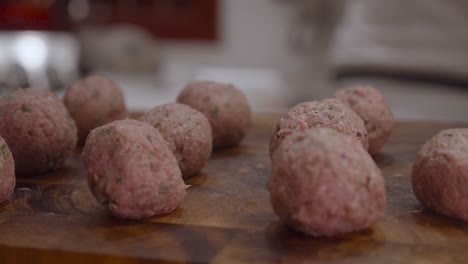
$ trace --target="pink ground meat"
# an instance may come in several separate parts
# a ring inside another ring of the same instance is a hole
[[[166,142],[157,130],[152,126],[144,122],[127,119],[110,123],[92,130],[87,139],[83,152],[83,159],[87,174],[87,181],[90,189],[98,201],[102,203],[114,216],[121,218],[138,219],[172,212],[182,203],[186,194],[185,187],[176,159],[168,147]]]
[[[207,118],[200,112],[187,105],[175,103],[171,103],[155,107],[143,115],[139,120],[149,123],[157,129],[168,143],[171,150],[174,154],[181,170],[183,178],[188,178],[197,175],[208,161],[212,151],[212,134],[211,127]]]
[[[272,206],[279,218],[292,227],[307,234],[315,236],[335,236],[350,232],[361,230],[370,227],[383,217],[386,206],[386,197],[384,180],[379,169],[362,145],[351,138],[328,128],[314,128],[297,132],[287,137],[274,153],[272,160],[272,173],[269,182],[269,189]]]
[[[411,178],[413,190],[418,200],[427,207],[432,209],[437,212],[449,216],[468,221],[468,129],[453,129],[443,130],[425,143],[420,150],[414,163]]]
[[[14,191],[15,181],[15,167],[13,157],[9,149],[7,144],[4,139],[0,137],[0,203],[8,199],[10,195]]]
[[[187,85],[179,95],[177,99],[178,103],[186,104],[203,113],[209,121],[212,128],[213,138],[213,148],[218,149],[232,147],[239,145],[246,133],[251,123],[251,110],[246,98],[242,92],[233,85],[210,81],[195,81]]]
[[[270,155],[274,152],[285,138],[297,131],[315,127],[324,127],[333,129],[341,133],[349,136],[363,145],[367,150],[368,146],[368,135],[362,119],[339,99],[326,99],[321,101],[312,101],[300,103],[289,110],[286,115],[281,118],[273,131],[270,141]]]
[[[115,82],[105,76],[92,75],[78,81],[69,88],[66,92],[63,101],[69,112],[77,124],[78,130],[78,136],[81,145],[90,131],[97,127],[113,121],[125,118],[127,115],[123,93]]]
[[[387,141],[392,131],[394,121],[392,112],[383,95],[379,90],[371,86],[354,86],[339,90],[335,93],[335,97],[343,101],[363,119],[369,136],[369,151],[372,155],[378,153]]]
[[[47,90],[25,89],[21,89],[8,96],[4,97],[0,100],[0,135],[5,139],[9,146],[15,160],[16,170],[17,174],[32,175],[39,174],[59,168],[63,165],[66,158],[70,156],[76,145],[77,137],[77,129],[75,123],[60,100],[54,94]]]

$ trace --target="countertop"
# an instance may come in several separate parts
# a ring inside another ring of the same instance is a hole
[[[418,150],[423,143],[441,129],[462,126],[464,124],[420,122],[397,122],[392,135],[382,152],[374,157],[385,178],[388,197],[388,207],[385,218],[370,229],[333,239],[309,237],[285,227],[278,219],[271,209],[268,193],[265,186],[270,173],[268,142],[271,131],[279,116],[275,114],[256,114],[253,125],[246,138],[239,147],[214,153],[210,161],[199,175],[187,181],[190,186],[185,202],[171,214],[138,221],[126,221],[113,218],[95,201],[87,187],[79,151],[67,161],[64,168],[55,172],[30,178],[18,178],[16,189],[10,201],[0,204],[0,263],[150,263],[154,262],[173,263],[401,263],[466,263],[468,259],[468,223],[448,218],[424,209],[412,193],[409,178],[412,163]]]

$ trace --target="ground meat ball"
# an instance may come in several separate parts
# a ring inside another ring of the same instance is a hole
[[[194,176],[200,172],[207,162],[212,152],[212,136],[211,127],[206,117],[198,111],[186,105],[175,103],[171,103],[155,107],[147,112],[140,120],[148,123],[158,129],[161,134],[168,143],[171,150],[174,154],[181,170],[183,178],[188,178]]]
[[[286,138],[275,152],[272,159],[272,173],[269,183],[270,198],[274,211],[282,220],[295,229],[314,236],[334,236],[367,228],[371,226],[384,216],[386,205],[386,197],[384,181],[380,171],[366,150],[358,143],[349,137],[327,128],[314,128],[297,132]]]
[[[285,137],[297,131],[314,127],[327,127],[349,136],[362,144],[367,150],[368,146],[368,135],[362,119],[353,111],[341,101],[337,99],[326,99],[321,101],[312,101],[300,103],[289,110],[285,116],[281,118],[273,132],[270,142],[270,154],[273,153]]]
[[[65,160],[72,152],[76,146],[77,136],[77,129],[74,121],[70,116],[62,102],[52,93],[47,90],[25,89],[20,89],[0,100],[0,134],[7,142],[12,152],[18,174],[30,175],[42,173],[62,167]]]
[[[108,78],[102,76],[92,75],[73,84],[66,92],[63,100],[70,114],[76,122],[78,129],[78,137],[82,145],[90,130],[94,128],[116,120],[125,118],[127,115],[122,92],[115,82]]]
[[[468,129],[448,129],[440,132],[424,144],[420,150],[413,166],[412,175],[411,179],[413,190],[417,198],[423,205],[432,209],[442,214],[468,221]]]
[[[386,142],[392,132],[393,124],[393,115],[391,110],[384,97],[380,91],[371,86],[355,86],[339,90],[335,93],[335,97],[343,101],[363,119],[368,132],[369,142],[369,151],[372,155],[378,153]]]
[[[174,156],[168,147],[166,142],[157,130],[147,123],[128,119],[113,122],[92,130],[87,139],[83,152],[83,159],[87,174],[87,179],[90,189],[98,201],[102,203],[116,217],[131,219],[138,219],[171,212],[183,202],[186,194],[184,182]]]
[[[213,145],[215,149],[231,147],[237,146],[244,137],[251,122],[251,110],[246,98],[240,90],[231,84],[226,84],[210,81],[196,81],[187,85],[179,95],[177,99],[178,103],[186,104],[203,113],[208,119],[212,128],[213,134]]]
[[[15,167],[13,157],[4,139],[0,137],[0,202],[7,200],[10,195],[14,190],[15,182]]]

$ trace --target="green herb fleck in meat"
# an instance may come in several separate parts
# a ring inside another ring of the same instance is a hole
[[[86,104],[86,102],[76,101],[72,101],[71,104],[71,110],[74,111],[75,111],[79,109]]]
[[[231,108],[231,104],[230,103],[227,103],[223,106],[226,106],[224,107],[228,109]]]
[[[67,121],[70,129],[73,129],[71,130],[75,129],[76,125],[74,121],[70,115],[67,115]]]
[[[456,177],[456,182],[459,187],[463,186],[462,185],[461,179],[459,176],[457,179]]]
[[[31,112],[31,110],[27,105],[23,104],[21,107],[21,110],[24,112]]]
[[[7,159],[9,155],[9,150],[6,144],[3,144],[1,147],[2,152],[5,159]]]
[[[105,128],[101,130],[101,134],[104,135],[104,136],[109,134],[110,132],[110,128],[108,127],[106,128]]]
[[[95,99],[99,99],[100,95],[99,91],[97,90],[96,89],[92,95],[92,98]]]
[[[95,118],[94,117],[94,121],[96,125],[100,125],[105,123],[104,120],[105,119],[101,116],[99,116]]]
[[[216,118],[217,116],[218,118],[219,113],[219,109],[216,107],[211,110],[211,115]]]
[[[163,195],[167,193],[168,193],[169,189],[168,187],[164,185],[160,185],[159,188],[158,193]]]
[[[122,182],[122,177],[118,176],[118,178],[117,176],[115,182],[119,184]]]
[[[157,156],[156,155],[154,151],[150,151],[148,152],[150,156],[151,155],[153,157]]]

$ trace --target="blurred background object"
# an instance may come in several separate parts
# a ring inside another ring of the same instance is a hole
[[[90,27],[82,28],[78,33],[78,37],[81,43],[82,53],[82,67],[88,71],[96,71],[103,70],[125,72],[155,72],[159,59],[157,55],[158,49],[154,37],[144,30],[139,27],[128,24],[121,25],[117,24],[112,26]]]
[[[50,88],[54,90],[60,89],[78,77],[79,51],[79,46],[77,41],[70,33],[24,30],[26,31],[5,31],[0,33],[0,46],[1,50],[0,59],[0,72],[2,87],[9,89],[30,87],[41,88]]]
[[[126,96],[127,104],[131,110],[143,110],[173,100],[182,87],[192,79],[208,78],[236,84],[247,94],[255,111],[283,111],[297,102],[327,97],[342,86],[359,83],[376,85],[387,96],[397,119],[465,120],[468,77],[468,31],[464,29],[468,23],[468,3],[462,0],[447,1],[427,0],[289,0],[92,0],[0,0],[0,96],[13,89],[29,86],[52,89],[60,93],[75,80],[90,73],[106,74],[120,84]]]
[[[376,84],[387,96],[394,110],[396,117],[400,119],[419,119],[467,121],[465,114],[467,110],[468,92],[468,34],[466,28],[468,24],[468,2],[461,0],[446,1],[428,0],[354,0],[345,2],[343,15],[337,27],[330,57],[331,73],[335,78],[337,85],[346,85],[356,83]]]
[[[14,89],[29,87],[58,90],[79,77],[79,46],[77,41],[70,31],[70,26],[57,5],[51,0],[21,1],[13,1],[5,0],[0,2],[0,78],[1,88],[0,95],[4,95]]]
[[[305,100],[302,98],[322,98],[330,96],[333,84],[331,78],[330,71],[330,47],[334,40],[335,29],[340,20],[343,10],[343,0],[332,0],[328,1],[318,0],[294,0],[296,1],[284,2],[292,5],[292,16],[288,24],[287,39],[287,45],[290,56],[289,63],[285,64],[283,70],[288,83],[293,89],[293,96],[289,97],[291,104]]]
[[[442,1],[432,0],[392,0],[355,0],[346,1],[342,21],[337,29],[332,56],[332,63],[338,75],[345,76],[360,74],[378,74],[399,75],[422,79],[430,79],[434,81],[445,80],[453,82],[468,83],[468,29],[468,2],[463,0]]]

